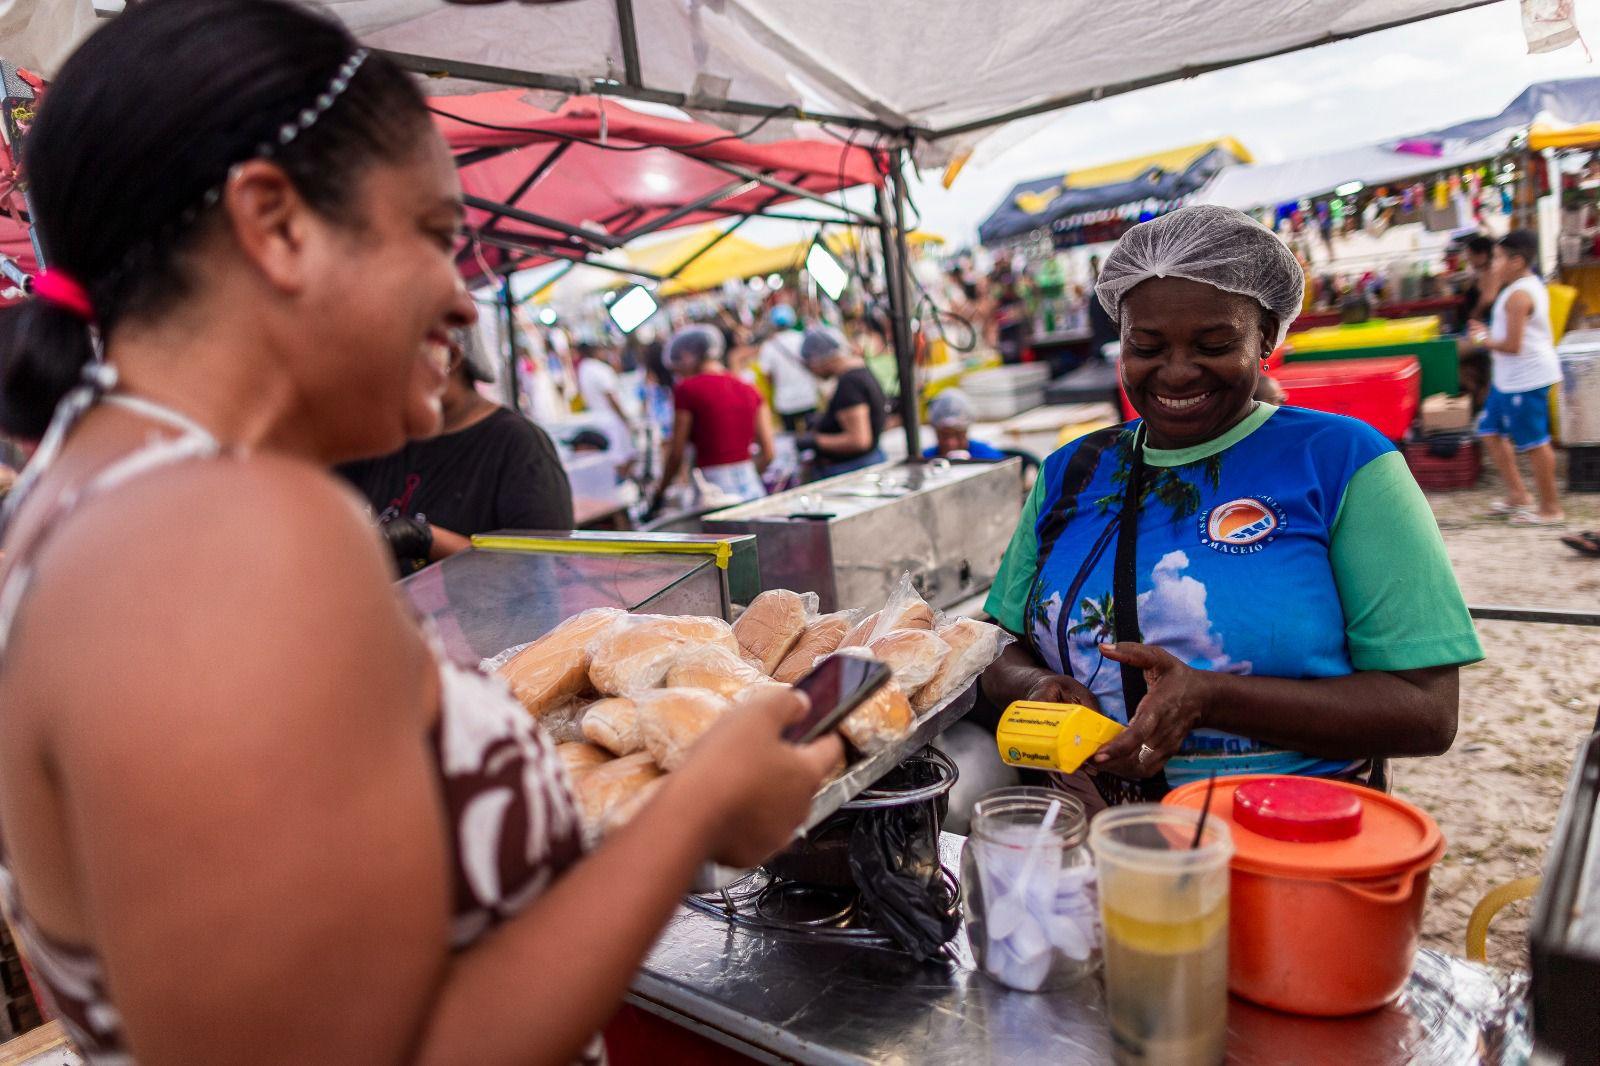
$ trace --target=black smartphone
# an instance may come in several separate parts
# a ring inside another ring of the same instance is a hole
[[[785,729],[785,739],[795,743],[808,743],[826,734],[890,680],[891,670],[879,661],[847,655],[831,655],[821,660],[811,672],[796,682],[795,686],[809,697],[811,706],[806,718]]]

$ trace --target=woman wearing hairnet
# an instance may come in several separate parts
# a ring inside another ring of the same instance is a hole
[[[666,491],[681,472],[690,445],[694,450],[694,464],[709,483],[742,502],[766,495],[760,473],[773,458],[773,432],[769,414],[757,390],[730,373],[723,363],[726,342],[721,331],[710,325],[696,323],[675,333],[665,349],[664,363],[676,380],[673,390],[674,426],[662,478],[648,513],[659,512]]]
[[[799,353],[808,370],[819,379],[834,381],[833,391],[821,416],[816,421],[813,433],[797,436],[798,449],[815,453],[810,479],[817,480],[852,472],[887,460],[879,442],[889,414],[883,390],[852,343],[834,327],[818,326],[805,331]]]
[[[993,462],[1005,459],[1006,454],[988,444],[970,439],[970,429],[974,419],[974,410],[971,400],[957,389],[948,389],[938,394],[929,402],[927,419],[936,434],[936,444],[924,450],[923,457]]]
[[[986,610],[1021,639],[984,677],[985,692],[999,706],[1024,698],[1087,704],[1130,726],[1091,760],[1086,772],[1057,780],[1093,803],[1155,797],[1168,787],[1216,773],[1286,773],[1381,782],[1385,757],[1437,754],[1449,749],[1457,726],[1457,667],[1483,657],[1431,511],[1394,446],[1365,424],[1343,417],[1253,400],[1261,368],[1300,308],[1304,277],[1292,254],[1273,234],[1237,210],[1205,206],[1181,209],[1129,229],[1103,266],[1096,293],[1121,330],[1122,382],[1140,419],[1075,440],[1046,460],[987,602]]]

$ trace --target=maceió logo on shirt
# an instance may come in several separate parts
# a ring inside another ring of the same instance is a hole
[[[1276,500],[1269,496],[1237,498],[1215,506],[1201,515],[1199,523],[1201,543],[1219,553],[1241,555],[1260,552],[1279,535],[1286,525],[1286,516]]]

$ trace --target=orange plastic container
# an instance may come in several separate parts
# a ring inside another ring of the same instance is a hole
[[[1402,800],[1354,784],[1274,775],[1248,775],[1216,779],[1210,815],[1229,821],[1235,845],[1230,890],[1229,988],[1234,994],[1261,1005],[1293,1013],[1318,1016],[1340,1016],[1366,1012],[1388,1003],[1401,991],[1413,966],[1430,869],[1446,849],[1443,836],[1429,815]],[[1170,792],[1163,803],[1198,808],[1204,803],[1206,782],[1194,782]]]

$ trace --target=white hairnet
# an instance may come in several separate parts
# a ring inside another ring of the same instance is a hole
[[[841,332],[831,326],[816,326],[805,330],[800,349],[800,355],[803,362],[810,364],[823,360],[848,349],[848,341]]]
[[[939,393],[928,403],[928,423],[937,428],[969,428],[975,420],[975,411],[971,400],[963,393],[956,389],[947,389]]]
[[[725,352],[725,340],[721,331],[712,326],[704,324],[695,324],[683,328],[673,335],[665,350],[664,361],[670,370],[677,372],[696,367],[705,362],[720,360]]]
[[[1132,227],[1123,235],[1102,266],[1095,292],[1111,318],[1120,322],[1120,306],[1126,293],[1151,277],[1179,277],[1251,297],[1276,317],[1278,328],[1275,344],[1281,344],[1302,305],[1305,276],[1293,254],[1275,234],[1239,210],[1213,205],[1188,206]]]

